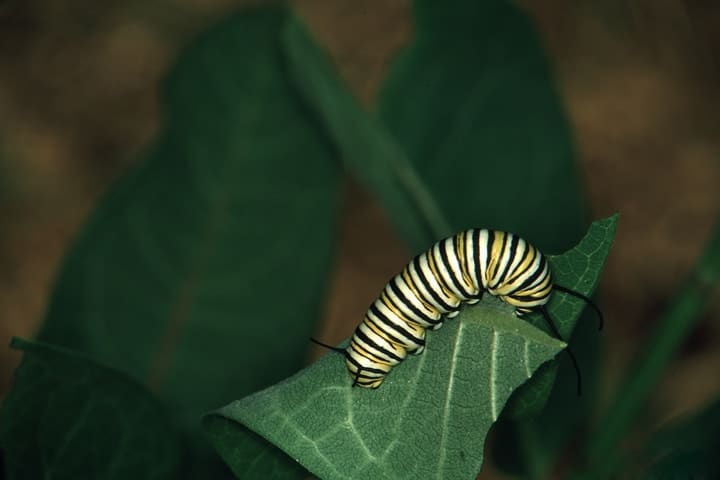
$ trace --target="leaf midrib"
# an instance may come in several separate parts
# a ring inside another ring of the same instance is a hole
[[[151,362],[146,382],[151,391],[160,392],[166,380],[183,334],[191,316],[193,302],[196,298],[199,290],[200,279],[207,270],[210,256],[214,250],[212,246],[217,244],[223,218],[227,216],[230,186],[227,186],[214,196],[211,205],[215,206],[207,217],[203,235],[198,243],[199,247],[190,262],[191,266],[178,289],[178,293],[172,304],[172,309],[160,340],[156,355]]]
[[[450,413],[452,405],[451,401],[455,380],[455,371],[457,364],[457,357],[465,326],[464,322],[459,322],[457,333],[455,337],[451,357],[451,364],[445,398],[444,409],[445,414],[443,420],[443,425],[439,450],[440,454],[437,465],[436,478],[442,478],[442,474],[447,456],[446,455],[447,450],[445,446],[447,438],[447,434],[449,426]]]

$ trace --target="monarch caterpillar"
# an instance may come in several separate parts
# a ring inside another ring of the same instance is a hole
[[[348,346],[344,349],[330,346],[313,339],[315,343],[345,355],[347,369],[353,378],[353,387],[378,388],[392,368],[406,358],[408,353],[419,354],[425,349],[426,329],[438,330],[445,320],[457,316],[463,305],[477,303],[485,291],[514,307],[517,316],[536,311],[540,312],[556,336],[562,339],[546,308],[553,289],[583,299],[598,313],[602,329],[602,313],[589,298],[579,293],[553,283],[547,259],[537,248],[515,234],[487,229],[470,229],[437,242],[427,251],[417,256],[406,265],[402,271],[390,280],[366,312],[364,319],[357,327]],[[577,375],[578,396],[582,390],[580,373],[576,359],[568,346],[568,351]]]

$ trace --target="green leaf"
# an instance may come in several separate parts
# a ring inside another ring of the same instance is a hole
[[[578,176],[570,134],[562,106],[546,64],[541,45],[530,21],[513,3],[506,0],[451,0],[440,4],[432,0],[416,0],[414,4],[415,22],[415,39],[392,65],[381,92],[379,107],[382,118],[413,165],[455,230],[479,226],[511,231],[529,239],[544,252],[561,251],[571,247],[582,236],[586,215],[585,203]]]
[[[214,424],[211,429],[213,433],[211,439],[217,451],[238,478],[263,480],[276,479],[282,480],[295,479],[307,479],[308,475],[305,469],[263,438],[249,431],[241,425],[233,422],[220,422]],[[214,419],[205,419],[206,427]]]
[[[331,145],[288,79],[279,39],[289,16],[284,6],[251,10],[231,17],[201,36],[183,53],[166,82],[167,121],[162,134],[139,167],[119,182],[97,208],[64,262],[39,338],[84,351],[144,382],[167,403],[181,424],[198,429],[201,413],[266,386],[295,372],[304,363],[308,340],[321,314],[336,237],[339,173]]]
[[[379,390],[353,389],[341,355],[331,353],[288,380],[236,402],[206,417],[205,426],[214,443],[231,467],[236,460],[232,446],[244,442],[248,432],[237,425],[243,425],[273,442],[313,473],[324,479],[345,478],[474,478],[482,466],[484,439],[490,427],[497,419],[509,395],[546,361],[554,357],[564,344],[514,316],[512,308],[488,295],[479,304],[464,308],[456,319],[447,321],[441,331],[429,332],[427,350],[417,357],[412,356],[393,369]],[[616,216],[594,223],[585,238],[577,247],[563,255],[550,257],[551,269],[568,285],[588,294],[596,284],[613,237]],[[584,307],[580,301],[555,294],[549,307],[560,328],[568,329]]]
[[[379,390],[353,389],[342,356],[335,354],[327,355],[306,370],[286,381],[230,405],[210,416],[206,425],[211,435],[228,421],[242,423],[278,445],[313,473],[324,479],[347,478],[473,478],[482,465],[484,436],[497,417],[512,390],[527,379],[535,369],[562,349],[563,344],[513,316],[511,309],[494,299],[489,299],[479,308],[468,308],[455,320],[429,339],[427,351],[420,356],[407,360],[393,370]]]
[[[42,343],[13,339],[11,347],[24,351],[24,358],[16,372],[13,388],[3,402],[0,412],[0,445],[4,451],[7,479],[45,478],[60,479],[100,478],[124,480],[129,478],[178,479],[181,455],[178,432],[173,428],[165,410],[145,388],[122,373],[98,364],[79,353]]]
[[[263,9],[230,18],[196,41],[184,54],[168,80],[169,118],[165,133],[141,167],[119,183],[97,210],[66,260],[40,337],[81,348],[145,381],[189,416],[239,393],[246,393],[286,376],[301,364],[308,347],[305,340],[319,317],[335,238],[334,229],[337,209],[338,177],[329,146],[303,109],[284,76],[276,42],[286,19],[285,10]]]

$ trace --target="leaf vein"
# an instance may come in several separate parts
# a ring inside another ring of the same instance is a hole
[[[448,384],[445,396],[443,422],[439,447],[440,457],[438,463],[437,478],[442,478],[443,468],[446,458],[447,449],[445,446],[447,439],[447,434],[449,426],[450,412],[452,405],[453,391],[455,379],[455,370],[458,363],[457,358],[462,340],[464,329],[464,323],[459,323],[457,333],[450,358],[450,371],[448,377]]]
[[[497,407],[497,394],[496,390],[497,372],[498,335],[496,330],[493,329],[493,333],[491,351],[490,385],[491,407],[491,413],[493,422],[497,420],[498,416]]]

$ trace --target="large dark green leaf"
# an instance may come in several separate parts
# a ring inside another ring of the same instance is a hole
[[[487,295],[479,304],[463,309],[456,319],[447,321],[441,331],[429,332],[427,350],[418,357],[410,357],[393,369],[379,390],[354,389],[341,356],[333,352],[288,380],[231,404],[206,418],[205,425],[215,445],[232,467],[238,462],[234,446],[244,442],[249,433],[240,426],[248,427],[279,446],[309,470],[324,479],[385,478],[474,478],[481,468],[485,436],[513,391],[530,377],[537,367],[554,356],[564,345],[514,315],[511,307]],[[595,222],[580,245],[563,255],[549,259],[557,278],[585,293],[590,293],[596,284],[613,239],[616,217]],[[550,305],[551,315],[576,320],[584,306],[577,299],[554,295]]]
[[[439,3],[432,0],[416,0],[415,5],[415,39],[392,66],[382,90],[379,107],[383,119],[414,165],[456,230],[479,226],[508,230],[530,239],[544,251],[564,251],[582,236],[585,217],[584,201],[578,179],[568,126],[538,39],[528,18],[511,2],[504,0],[455,0]]]
[[[170,407],[183,424],[198,426],[201,413],[268,385],[294,372],[302,365],[310,336],[320,316],[335,236],[334,228],[338,202],[338,171],[331,146],[288,80],[280,49],[280,35],[289,16],[285,8],[272,7],[234,15],[189,45],[166,82],[168,116],[162,134],[139,168],[121,180],[99,206],[66,258],[39,338],[82,350],[146,383]]]
[[[11,346],[24,351],[24,358],[15,375],[13,389],[4,400],[0,412],[0,443],[5,455],[7,479],[34,479],[45,478],[74,480],[84,478],[111,479],[177,479],[181,456],[179,436],[163,406],[141,385],[124,374],[98,364],[81,354],[46,344],[14,339]]]

